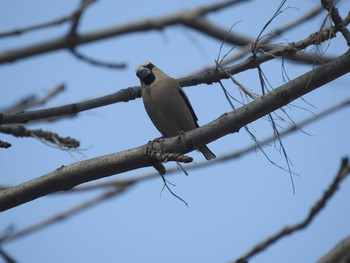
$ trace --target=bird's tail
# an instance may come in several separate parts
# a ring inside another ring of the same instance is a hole
[[[199,148],[199,149],[207,160],[215,159],[216,157],[214,153],[212,152],[211,151],[207,146],[203,146]]]

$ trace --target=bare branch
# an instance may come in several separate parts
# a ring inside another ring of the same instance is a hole
[[[74,37],[78,35],[77,32],[78,25],[80,21],[81,16],[86,7],[95,1],[96,0],[81,0],[81,4],[79,9],[74,12],[71,16],[71,26],[69,31],[67,35],[67,37]]]
[[[341,166],[338,173],[332,183],[324,193],[321,199],[316,202],[312,207],[307,217],[301,222],[294,225],[290,226],[284,228],[274,235],[270,237],[264,241],[258,244],[251,250],[247,253],[238,259],[233,262],[239,263],[246,262],[252,257],[264,250],[268,247],[282,238],[291,234],[297,231],[304,229],[309,225],[319,212],[323,209],[326,204],[334,194],[340,184],[350,172],[350,167],[347,158],[344,158],[341,163]]]
[[[307,73],[277,88],[256,100],[232,112],[223,115],[217,119],[199,128],[184,133],[183,140],[178,140],[177,136],[175,137],[164,139],[159,147],[165,153],[187,153],[226,135],[236,132],[242,127],[283,106],[323,85],[336,79],[350,71],[350,50],[343,55],[333,61],[314,69]],[[56,170],[44,176],[32,180],[4,191],[0,192],[0,212],[24,203],[54,192],[71,189],[73,187],[82,183],[98,179],[120,173],[152,165],[145,155],[147,145],[82,161],[66,166],[62,166]]]

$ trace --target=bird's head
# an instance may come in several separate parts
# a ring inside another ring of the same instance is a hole
[[[147,61],[142,63],[136,68],[136,74],[140,81],[146,85],[150,85],[157,79],[159,79],[165,76],[167,76],[153,64],[150,62]]]

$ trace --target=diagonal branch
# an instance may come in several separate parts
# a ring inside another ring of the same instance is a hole
[[[40,222],[17,231],[16,232],[7,234],[0,237],[0,243],[8,242],[46,227],[59,221],[59,219],[66,218],[91,207],[92,206],[97,204],[107,199],[99,199],[98,202],[87,201],[88,204],[81,204],[79,210],[75,207]],[[111,180],[112,181],[94,183],[74,188],[70,191],[64,193],[74,193],[99,189],[110,189],[110,188],[123,190],[114,194],[116,195],[122,193],[129,189],[136,184],[152,178],[159,177],[159,173],[153,172],[154,173],[143,174],[132,178]],[[348,99],[323,111],[312,117],[304,120],[295,125],[291,126],[280,133],[280,136],[284,136],[299,130],[302,127],[322,118],[343,108],[350,106],[350,99]],[[252,145],[235,152],[221,156],[210,162],[210,163],[206,161],[186,166],[186,171],[203,168],[209,165],[217,164],[221,162],[235,159],[256,150],[256,145],[252,143]],[[275,136],[271,136],[259,142],[262,147],[275,139]],[[173,167],[167,170],[167,175],[177,172],[179,170]],[[11,187],[9,186],[0,186],[0,190],[4,190]]]
[[[258,244],[250,251],[235,261],[237,263],[241,263],[246,262],[253,256],[259,253],[264,250],[268,247],[282,238],[291,234],[295,232],[306,228],[312,221],[315,217],[324,207],[329,200],[333,195],[338,188],[339,184],[343,181],[348,174],[350,174],[350,167],[347,158],[344,158],[341,163],[341,166],[335,178],[332,183],[324,193],[321,199],[316,202],[311,208],[309,213],[306,218],[299,223],[284,228],[280,231],[274,235],[270,237],[264,241]]]
[[[252,122],[306,94],[336,79],[350,71],[350,50],[337,59],[319,67],[281,86],[252,102],[232,112],[224,114],[215,120],[201,127],[185,133],[180,141],[177,136],[162,140],[153,144],[165,153],[187,153],[224,136],[238,131],[239,129]],[[54,192],[68,190],[77,185],[90,181],[136,169],[143,167],[148,167],[154,165],[149,160],[145,154],[148,144],[139,147],[86,160],[61,167],[50,173],[9,189],[0,192],[0,212]]]

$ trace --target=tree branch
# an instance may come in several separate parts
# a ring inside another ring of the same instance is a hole
[[[302,221],[292,226],[286,227],[274,235],[262,242],[257,245],[250,251],[235,261],[237,263],[241,263],[246,262],[253,256],[257,254],[266,249],[266,248],[282,238],[295,232],[306,228],[312,221],[319,212],[323,209],[326,204],[330,199],[338,188],[339,184],[343,181],[348,174],[350,174],[350,167],[347,158],[344,158],[341,163],[341,166],[338,173],[332,183],[324,193],[321,199],[316,202],[312,207],[307,217]]]
[[[223,115],[217,119],[197,129],[184,133],[181,140],[177,137],[165,139],[160,142],[156,142],[153,144],[165,153],[187,153],[226,135],[237,131],[244,126],[283,106],[325,84],[334,80],[350,71],[350,50],[337,59],[319,67],[285,84],[250,103],[232,112]],[[63,166],[50,173],[4,191],[0,192],[0,211],[3,211],[53,192],[68,190],[79,184],[139,168],[153,165],[145,155],[148,145],[144,145],[139,147],[116,153],[106,155],[75,163],[67,166]]]

